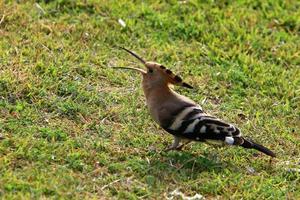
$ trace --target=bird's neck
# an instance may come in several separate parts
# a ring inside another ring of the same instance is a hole
[[[162,102],[165,98],[166,100],[168,96],[172,95],[173,91],[172,90],[168,84],[163,84],[161,85],[151,86],[151,87],[147,85],[143,85],[143,88],[146,99],[148,101],[153,98],[157,100],[155,101]]]
[[[169,85],[166,85],[158,87],[148,87],[148,88],[143,85],[143,87],[146,99],[147,106],[153,119],[159,124],[163,127],[165,120],[169,120],[173,117],[171,114],[172,112],[187,106],[195,105],[197,104],[188,98],[177,93],[173,90],[171,89]]]
[[[161,124],[160,117],[160,111],[161,109],[172,97],[173,96],[172,91],[168,85],[166,85],[158,87],[147,87],[144,85],[143,84],[143,88],[146,99],[146,103],[151,116],[158,124]]]

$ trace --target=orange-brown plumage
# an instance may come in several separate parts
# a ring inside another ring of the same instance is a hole
[[[207,142],[216,142],[229,145],[235,145],[258,150],[275,158],[275,154],[270,150],[263,146],[242,137],[240,130],[232,124],[223,121],[204,112],[200,106],[190,99],[175,92],[171,86],[176,85],[189,88],[193,87],[186,83],[180,77],[176,75],[170,70],[158,63],[154,62],[147,62],[143,59],[133,52],[125,48],[121,48],[135,57],[142,62],[147,69],[147,72],[141,69],[128,67],[123,69],[131,69],[139,72],[143,75],[142,85],[146,100],[147,106],[153,119],[163,128],[174,136],[174,143],[167,149],[180,149],[183,145],[179,145],[182,140],[192,141],[191,140]]]
[[[177,85],[189,88],[193,87],[183,81],[182,78],[175,74],[170,70],[158,63],[154,62],[147,62],[142,58],[135,53],[125,48],[120,47],[135,57],[143,63],[147,69],[147,72],[140,69],[127,67],[126,69],[132,69],[138,71],[142,74],[143,78],[142,83],[143,90],[146,98],[146,102],[149,110],[152,117],[158,124],[163,125],[163,122],[170,118],[172,111],[178,107],[178,108],[187,103],[191,104],[196,105],[196,103],[184,96],[180,95],[171,89],[171,85]]]

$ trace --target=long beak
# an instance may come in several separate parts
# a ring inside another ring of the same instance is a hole
[[[145,65],[146,63],[146,61],[135,53],[123,47],[118,47],[121,49],[125,50],[126,51],[136,58],[140,61]]]
[[[146,71],[143,70],[138,68],[126,67],[113,67],[111,68],[120,69],[125,69],[134,70],[139,72],[143,74],[146,74]]]

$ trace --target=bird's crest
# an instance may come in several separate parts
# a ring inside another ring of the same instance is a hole
[[[146,62],[143,58],[139,56],[134,52],[127,49],[123,47],[118,47],[123,50],[124,50],[136,58],[145,65],[147,69],[155,68],[160,71],[168,78],[170,83],[176,85],[192,89],[193,87],[187,83],[183,81],[181,77],[175,74],[169,69],[168,69],[164,66],[158,63],[152,62]],[[137,70],[136,67],[135,70]],[[127,69],[129,69],[128,67]],[[132,69],[134,69],[133,67]],[[140,71],[139,69],[138,71]]]
[[[167,76],[172,80],[174,85],[177,85],[185,87],[192,89],[193,87],[185,82],[183,82],[182,78],[179,76],[175,74],[170,70],[165,67],[166,66],[160,65],[159,67],[165,74]]]

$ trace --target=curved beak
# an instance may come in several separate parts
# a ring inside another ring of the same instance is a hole
[[[121,49],[127,52],[136,58],[147,67],[146,65],[146,61],[135,53],[135,52],[129,50],[123,47],[118,47]],[[138,68],[126,67],[113,67],[115,68],[122,69],[126,69],[138,71],[144,75],[147,73],[147,72],[143,70]]]
[[[113,67],[111,68],[120,69],[125,69],[134,70],[139,72],[143,74],[143,75],[146,74],[146,71],[143,70],[138,68],[128,67]]]
[[[145,65],[146,63],[146,61],[135,53],[135,52],[129,50],[123,47],[118,47],[123,50],[124,50],[136,58]]]

